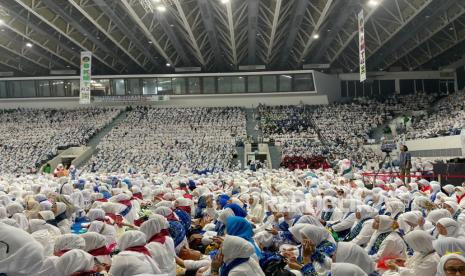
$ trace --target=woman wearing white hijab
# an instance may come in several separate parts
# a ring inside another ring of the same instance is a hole
[[[357,220],[356,216],[356,212],[357,206],[361,205],[361,202],[357,200],[351,198],[349,199],[343,199],[342,202],[342,209],[344,212],[344,214],[340,221],[336,222],[331,225],[331,229],[335,232],[342,238],[343,238],[350,232],[351,228],[353,225]]]
[[[147,239],[147,248],[151,254],[153,259],[159,266],[161,272],[172,276],[176,275],[176,263],[175,261],[176,257],[174,243],[173,239],[169,235],[168,228],[169,224],[165,217],[158,215],[152,215],[149,220],[148,220],[141,225],[140,230],[142,232],[146,235]]]
[[[59,229],[47,223],[43,220],[37,219],[32,219],[29,223],[29,231],[34,239],[40,243],[41,243],[44,248],[44,256],[52,256],[54,251],[54,246],[57,236],[62,235]]]
[[[359,267],[353,264],[349,263],[333,263],[331,266],[331,276],[367,276],[369,275],[365,272]]]
[[[437,272],[436,276],[465,276],[465,257],[461,255],[455,254],[451,254],[441,257],[439,264],[437,268]]]
[[[90,209],[87,216],[91,221],[90,226],[89,224],[88,231],[91,232],[96,232],[101,234],[105,236],[107,241],[107,244],[111,244],[116,242],[116,230],[114,226],[110,224],[107,223],[107,220],[105,215],[105,211],[101,209]]]
[[[156,262],[152,258],[151,254],[145,246],[146,242],[146,235],[140,231],[132,230],[124,233],[118,241],[118,247],[121,252],[117,255],[113,257],[113,264],[109,272],[113,276],[135,275],[144,273],[153,274],[160,274],[161,272]]]
[[[358,266],[364,271],[369,274],[375,271],[375,264],[365,250],[361,247],[355,244],[348,242],[338,242],[336,253],[333,257],[333,261],[336,263],[350,263]]]
[[[436,227],[439,234],[438,239],[444,238],[444,237],[465,238],[465,234],[460,226],[458,222],[450,218],[441,218],[437,223]]]
[[[396,265],[394,260],[387,261],[388,266],[391,270],[382,275],[391,276],[397,275],[404,276],[415,276],[419,275],[424,276],[435,276],[438,263],[439,263],[440,257],[435,251],[433,247],[433,237],[427,233],[421,230],[415,230],[404,236],[405,243],[406,242],[414,252],[413,256],[407,259],[403,267]]]
[[[405,234],[409,233],[417,227],[422,217],[422,213],[419,211],[411,211],[400,215],[398,219],[399,227],[403,232]]]
[[[97,272],[95,268],[94,257],[86,252],[82,250],[77,249],[73,249],[66,253],[57,260],[56,267],[57,271],[59,272],[61,276],[67,276],[72,275],[79,272],[79,275],[93,275]]]
[[[116,244],[112,245],[107,245],[107,242],[105,236],[94,232],[88,232],[80,235],[85,241],[85,246],[84,250],[95,257],[100,263],[107,265],[111,265],[111,259],[110,254],[113,250]]]
[[[373,207],[366,205],[362,205],[357,207],[355,216],[356,214],[357,221],[353,225],[350,232],[344,239],[344,241],[350,241],[360,246],[364,247],[370,240],[375,230],[372,227],[374,219],[373,218],[377,215],[377,211]]]
[[[405,243],[396,231],[395,233],[396,225],[393,219],[388,216],[382,215],[378,215],[375,219],[373,223],[373,228],[375,231],[368,244],[366,249],[368,253],[375,262],[381,261],[387,257],[392,258],[405,258]]]
[[[465,254],[465,242],[463,239],[459,239],[450,237],[444,237],[433,242],[433,246],[436,251],[441,257],[447,254],[458,252],[461,254]]]
[[[40,243],[36,241],[26,232],[20,229],[1,223],[0,224],[0,274],[4,273],[9,276],[25,276],[34,275],[41,268],[44,257],[44,250]]]
[[[220,260],[223,264],[219,270],[221,275],[236,276],[248,276],[252,275],[261,276],[265,275],[261,269],[257,261],[253,257],[255,254],[255,249],[249,242],[242,238],[234,236],[226,236],[221,246],[222,260],[218,255],[218,261],[212,263],[212,271],[211,275],[218,275],[218,267]]]
[[[23,212],[24,212],[24,209],[22,205],[16,202],[14,202],[7,205],[6,209],[7,213],[10,218],[14,219],[22,230],[27,231],[29,226],[28,224],[28,220],[26,216]]]
[[[58,236],[55,241],[54,250],[54,255],[60,257],[58,256],[62,256],[65,253],[73,249],[79,249],[84,250],[85,248],[85,240],[80,236],[73,234],[63,234],[65,235]]]
[[[324,228],[312,225],[306,225],[300,229],[300,237],[298,234],[295,238],[302,244],[302,249],[299,255],[298,261],[303,265],[301,272],[305,274],[313,270],[320,274],[323,274],[328,272],[330,268],[331,261],[329,257],[336,252],[336,244],[334,240],[328,231]],[[313,251],[311,255],[315,257],[310,263],[305,263],[305,246],[310,245]]]

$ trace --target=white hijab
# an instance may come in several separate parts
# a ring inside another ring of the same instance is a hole
[[[235,259],[240,258],[250,258],[247,262],[235,267],[232,271],[238,272],[241,275],[252,275],[263,276],[265,275],[259,265],[252,256],[255,254],[255,250],[253,246],[249,242],[242,238],[228,235],[224,240],[223,245],[222,243],[223,262],[227,264]]]
[[[433,251],[434,251],[433,244],[433,242],[434,238],[423,230],[414,230],[404,236],[405,241],[410,247],[412,249],[416,252],[422,253],[423,254],[427,254]]]
[[[54,250],[55,253],[63,251],[68,251],[73,249],[77,249],[84,250],[86,245],[85,241],[82,237],[75,234],[63,234],[65,235],[58,236],[55,241]]]
[[[444,267],[447,262],[448,261],[452,259],[457,259],[465,263],[465,257],[461,255],[455,254],[450,254],[442,257],[441,258],[437,268],[437,272],[436,276],[446,276],[445,269],[444,271]]]
[[[317,247],[321,242],[327,240],[335,244],[334,240],[328,231],[324,228],[312,225],[305,225],[300,231],[300,232],[302,239],[306,238],[312,240]]]
[[[461,252],[463,255],[465,252],[465,240],[451,237],[444,237],[433,242],[433,246],[437,253],[441,256],[443,256],[449,253],[456,252]]]
[[[26,232],[20,229],[1,223],[0,224],[0,244],[0,272],[10,276],[34,275],[41,268],[44,257],[44,248]]]
[[[458,222],[454,220],[451,218],[441,218],[437,223],[442,225],[442,226],[446,228],[447,232],[447,237],[464,238],[464,234]],[[439,238],[443,238],[444,237],[443,235],[439,235]]]
[[[58,260],[56,264],[57,271],[59,271],[62,276],[67,276],[71,275],[76,272],[84,272],[92,270],[94,267],[94,257],[86,252],[78,249],[74,249],[67,252],[62,256]]]
[[[372,273],[375,269],[375,264],[366,251],[361,247],[356,244],[348,242],[338,242],[337,249],[335,257],[335,263],[349,263],[354,264],[360,267],[364,271],[368,273]]]
[[[331,266],[331,275],[334,276],[368,276],[368,274],[364,272],[361,268],[353,264],[349,263],[333,263]]]

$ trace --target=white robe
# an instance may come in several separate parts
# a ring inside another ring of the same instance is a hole
[[[388,271],[383,274],[383,276],[419,276],[417,275],[426,276],[435,276],[436,274],[437,266],[439,262],[440,258],[437,253],[433,253],[426,256],[420,253],[416,253],[412,257],[408,258],[405,264],[405,267],[399,267],[399,272]]]

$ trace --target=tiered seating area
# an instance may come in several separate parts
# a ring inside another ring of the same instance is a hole
[[[58,149],[73,146],[85,145],[93,135],[109,123],[120,113],[120,109],[102,108],[84,108],[76,110],[56,109],[26,109],[4,110],[0,111],[0,154],[2,157],[0,161],[0,171],[4,173],[30,172],[36,169],[42,164],[56,155]]]
[[[437,137],[441,136],[458,135],[461,133],[461,129],[465,126],[465,92],[456,92],[440,100],[437,104],[436,109],[433,113],[423,116],[414,118],[412,125],[408,130],[405,136],[406,139],[416,139]]]
[[[143,170],[166,172],[187,171],[210,172],[234,168],[237,164],[232,163],[236,143],[243,140],[246,136],[244,111],[240,108],[155,108],[139,107],[127,113],[127,118],[106,135],[98,146],[99,152],[91,162],[96,162],[95,170],[106,172],[121,172]]]

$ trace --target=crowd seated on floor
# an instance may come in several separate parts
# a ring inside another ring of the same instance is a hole
[[[23,173],[36,171],[40,166],[48,160],[57,155],[58,150],[72,146],[79,146],[86,145],[91,137],[112,121],[120,112],[120,109],[106,108],[82,108],[78,109],[13,109],[0,111],[0,154],[2,158],[0,160],[0,172],[5,173]]]
[[[246,275],[348,276],[459,275],[465,266],[465,187],[446,185],[416,177],[405,183],[400,179],[384,182],[378,178],[373,189],[366,187],[361,174],[365,171],[354,168],[350,174],[344,166],[323,169],[267,170],[224,171],[201,175],[190,172],[90,173],[82,172],[75,181],[70,176],[54,177],[49,174],[18,176],[1,175],[0,184],[0,273],[4,275],[66,276],[81,275],[141,276],[146,275],[195,275],[199,276]],[[350,167],[351,160],[343,160],[342,165],[348,163]]]
[[[243,109],[234,107],[220,108],[161,108],[137,107],[127,113],[127,117],[117,126],[112,129],[102,140],[97,147],[98,153],[89,163],[86,167],[91,171],[108,172],[123,172],[134,171],[181,172],[194,171],[201,173],[213,172],[225,169],[231,169],[239,165],[232,156],[237,155],[235,147],[237,143],[244,140],[246,136],[246,127],[245,113]]]

